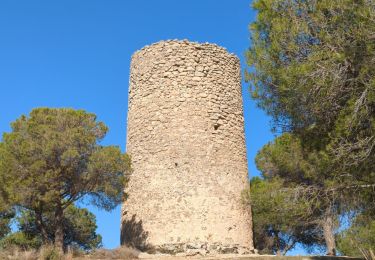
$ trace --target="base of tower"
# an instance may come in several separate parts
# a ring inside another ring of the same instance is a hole
[[[254,249],[249,248],[241,246],[237,244],[226,244],[215,242],[217,243],[206,243],[193,242],[189,243],[175,243],[158,245],[148,249],[146,253],[153,254],[163,254],[179,256],[192,256],[199,255],[203,256],[218,255],[232,254],[239,255],[246,255],[255,253]]]
[[[303,256],[286,256],[266,255],[252,254],[248,255],[228,254],[212,256],[198,256],[200,255],[189,257],[191,256],[176,256],[163,254],[157,255],[152,255],[143,253],[137,256],[139,259],[150,260],[187,260],[185,259],[218,260],[226,259],[235,260],[364,260],[361,258],[356,257],[338,256],[317,256],[313,255]]]
[[[178,255],[158,254],[154,254],[142,253],[138,255],[138,259],[163,260],[177,260],[194,259],[215,260],[224,259],[228,259],[235,260],[233,259],[243,260],[247,259],[256,260],[273,260],[271,259],[256,259],[257,255],[259,257],[261,256],[257,254],[249,254],[241,255],[237,254],[207,255],[202,255],[198,254],[194,255],[190,255],[182,253],[176,254]]]

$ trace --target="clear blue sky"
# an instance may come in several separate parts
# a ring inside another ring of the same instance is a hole
[[[0,133],[10,131],[9,124],[22,114],[28,114],[34,107],[68,107],[87,110],[94,113],[109,126],[110,131],[103,143],[119,145],[125,152],[127,96],[130,60],[132,53],[146,45],[165,39],[187,39],[200,42],[211,42],[223,46],[240,57],[243,67],[245,68],[244,54],[250,43],[248,28],[248,24],[255,19],[255,13],[250,9],[251,0],[191,0],[187,1],[167,0],[78,0],[51,1],[47,0],[0,0],[0,85],[1,93],[0,112]],[[257,109],[249,94],[247,85],[243,84],[244,92],[245,126],[248,154],[249,170],[251,177],[259,174],[254,163],[256,152],[274,136],[270,131],[269,120],[261,110]],[[119,246],[120,208],[108,213],[89,207],[97,215],[98,231],[103,237],[104,247],[113,248]]]

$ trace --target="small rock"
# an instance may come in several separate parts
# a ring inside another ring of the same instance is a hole
[[[196,69],[196,71],[201,72],[203,72],[204,69],[203,66],[197,66]]]
[[[171,72],[165,72],[163,75],[163,77],[170,77],[171,76]]]
[[[204,256],[207,255],[208,251],[207,253],[207,250],[203,249],[188,249],[186,253],[186,256],[193,256],[200,255]]]
[[[203,77],[206,75],[204,73],[197,71],[195,73],[196,78],[197,77]]]

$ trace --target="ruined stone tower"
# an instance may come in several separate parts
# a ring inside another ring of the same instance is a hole
[[[123,203],[121,240],[122,244],[132,244],[142,249],[153,248],[162,251],[179,252],[195,245],[206,250],[226,251],[253,250],[251,219],[251,214],[241,203],[241,192],[247,185],[248,175],[245,142],[241,88],[240,64],[238,58],[215,44],[202,44],[173,40],[160,42],[145,47],[133,55],[131,63],[127,133],[127,152],[131,155],[134,171],[125,190],[129,198]]]

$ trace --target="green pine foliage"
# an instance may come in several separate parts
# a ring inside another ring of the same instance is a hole
[[[89,251],[93,249],[100,248],[102,245],[102,239],[100,235],[96,233],[97,226],[96,223],[96,218],[94,214],[83,208],[78,208],[71,204],[65,211],[62,223],[63,224],[64,238],[64,246]],[[16,246],[24,250],[39,249],[43,243],[43,239],[36,223],[35,212],[28,210],[23,210],[15,220],[18,222],[18,231],[7,236],[2,240],[0,240],[0,247],[7,248],[14,246]],[[46,214],[44,217],[44,221],[48,235],[49,243],[52,244],[54,237],[54,225],[53,214]]]
[[[10,225],[11,219],[15,216],[15,212],[12,208],[9,202],[10,202],[12,196],[9,192],[8,189],[9,185],[8,185],[10,180],[0,173],[0,239],[1,239],[5,236],[11,231]],[[1,142],[0,145],[0,169],[4,167],[3,166],[4,160],[2,160],[2,152],[3,146]]]
[[[94,220],[89,212],[72,208],[74,203],[83,198],[98,207],[108,211],[113,209],[122,202],[124,195],[123,191],[128,175],[131,170],[129,157],[121,152],[117,146],[104,146],[99,143],[105,136],[108,130],[104,123],[97,120],[95,115],[82,110],[64,109],[39,108],[33,110],[28,117],[24,115],[12,123],[12,132],[3,134],[3,139],[0,145],[0,179],[7,181],[0,184],[0,190],[5,196],[7,204],[27,212],[33,217],[33,226],[40,235],[43,244],[53,242],[57,248],[63,249],[66,245],[66,237],[71,237],[71,243],[77,243],[82,247],[90,248],[100,243],[93,237],[81,238],[86,241],[83,245],[77,235],[87,236],[93,232],[87,234],[78,232],[81,226],[89,230],[93,229]],[[77,221],[84,221],[84,214],[89,222],[85,223],[74,222],[69,216],[76,213]],[[74,234],[68,234],[68,229],[63,229],[69,225],[73,227]],[[87,244],[88,240],[92,240],[93,245]],[[68,219],[72,220],[64,223]]]
[[[293,189],[286,189],[282,179],[276,177],[271,179],[262,179],[258,177],[253,177],[250,183],[250,188],[243,195],[246,202],[250,204],[252,208],[253,218],[254,244],[261,254],[271,254],[284,255],[295,247],[297,243],[301,243],[306,247],[315,245],[319,245],[322,240],[322,236],[314,221],[310,212],[311,206],[309,200],[296,196]]]
[[[374,258],[375,248],[375,220],[374,216],[370,216],[365,213],[357,216],[353,221],[350,227],[339,234],[338,239],[338,247],[339,251],[345,255],[356,257],[368,256],[369,260],[371,255],[371,249]]]
[[[295,208],[302,202],[304,206],[304,218],[299,218],[300,226],[304,227],[306,234],[313,236],[308,239],[309,243],[304,242],[303,236],[298,237],[298,243],[304,244],[308,247],[314,246],[320,246],[324,240],[332,240],[326,245],[330,254],[335,254],[335,245],[334,238],[337,228],[337,224],[340,214],[348,209],[346,202],[342,195],[346,192],[333,184],[334,180],[330,179],[325,173],[327,162],[318,152],[312,152],[308,149],[304,148],[300,139],[295,135],[288,133],[284,133],[272,142],[264,146],[258,153],[256,157],[256,163],[263,176],[266,183],[272,183],[278,179],[281,186],[272,193],[280,193],[280,196],[285,196],[293,203],[285,204],[291,215]],[[276,208],[268,210],[276,214],[280,210]],[[296,228],[296,224],[292,222],[285,224]]]
[[[311,150],[318,150],[333,163],[327,171],[338,176],[345,172],[347,177],[340,180],[350,182],[355,179],[363,183],[374,183],[375,177],[374,161],[375,129],[375,72],[372,68],[375,64],[375,22],[375,2],[371,0],[324,0],[320,1],[258,0],[253,4],[258,13],[257,19],[250,27],[252,39],[252,45],[247,53],[248,64],[254,68],[246,77],[253,83],[252,94],[259,106],[272,116],[276,128],[297,133],[303,138],[304,145],[310,145]]]
[[[0,212],[0,240],[12,231],[11,230],[10,224],[12,219],[15,215],[15,212],[12,210],[8,209]]]
[[[10,249],[15,247],[20,249],[23,251],[27,251],[33,249],[39,249],[42,245],[42,241],[40,237],[38,236],[31,236],[22,231],[18,231],[7,235],[7,236],[0,240],[0,250],[5,250]]]
[[[276,126],[284,130],[296,132],[302,138],[305,146],[309,145],[311,151],[319,151],[321,155],[329,160],[332,164],[326,169],[337,177],[346,171],[347,178],[339,178],[343,182],[351,183],[354,178],[362,183],[375,183],[374,159],[375,131],[375,73],[373,69],[375,62],[375,22],[375,2],[371,0],[342,0],[334,1],[328,0],[320,1],[260,0],[253,3],[258,12],[258,20],[251,25],[252,45],[247,54],[249,65],[254,67],[253,72],[248,74],[248,79],[254,83],[252,93],[259,106],[272,116]]]
[[[335,231],[341,215],[350,213],[355,216],[375,209],[375,81],[375,0],[296,0],[255,0],[252,6],[259,12],[256,21],[250,25],[252,44],[247,53],[247,60],[249,67],[246,77],[251,84],[251,92],[258,105],[272,117],[275,131],[288,132],[264,147],[257,157],[257,164],[266,178],[282,178],[284,188],[304,191],[300,196],[310,200],[313,214],[320,223],[326,241],[328,254],[336,254]]]

